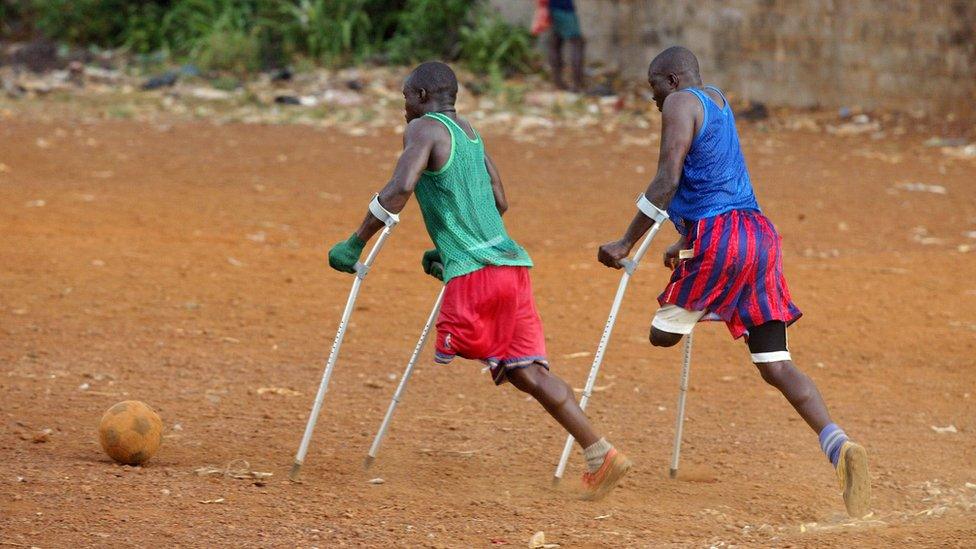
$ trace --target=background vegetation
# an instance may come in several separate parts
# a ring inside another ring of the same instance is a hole
[[[0,0],[0,38],[43,37],[73,46],[124,49],[136,54],[154,54],[176,62],[193,62],[206,69],[247,72],[296,64],[339,66],[365,62],[408,63],[434,58],[463,62],[473,70],[494,75],[531,70],[536,60],[528,30],[507,24],[481,0],[31,0]]]

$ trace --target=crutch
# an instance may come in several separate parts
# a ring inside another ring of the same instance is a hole
[[[669,473],[670,478],[675,479],[677,476],[685,412],[686,395],[687,393],[690,370],[692,347],[693,332],[689,332],[686,338],[684,349],[684,361],[680,381],[674,444]]]
[[[605,328],[601,337],[579,405],[581,409],[585,409],[592,392],[616,319],[620,307],[630,278],[648,249],[653,238],[667,218],[667,214],[654,206],[641,194],[638,198],[638,208],[646,215],[655,221],[637,250],[632,259],[619,260],[625,271],[620,280]],[[573,435],[568,435],[554,475],[553,483],[558,483],[561,479],[565,470],[574,440]]]
[[[297,482],[313,433],[339,352],[362,282],[368,273],[377,255],[392,231],[399,221],[398,216],[387,211],[380,204],[376,196],[369,206],[369,211],[386,225],[383,231],[363,262],[357,262],[355,266],[356,275],[339,324],[315,399],[309,418],[289,475],[290,480]]]
[[[364,461],[364,468],[368,469],[375,459],[390,423],[396,408],[402,397],[417,360],[427,341],[431,327],[437,318],[444,297],[446,285],[441,288],[433,308],[422,331],[419,339],[409,360],[383,420],[366,457]]]

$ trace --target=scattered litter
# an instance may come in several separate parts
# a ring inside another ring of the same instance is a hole
[[[230,337],[226,337],[226,336],[221,339],[221,341],[231,343],[240,343],[240,340],[236,338]]]
[[[268,394],[272,394],[284,396],[297,396],[301,394],[300,392],[293,390],[285,388],[277,387],[259,387],[256,391],[258,395]]]
[[[615,383],[611,382],[609,384],[601,386],[594,386],[591,392],[600,392],[605,391],[613,387]],[[584,388],[574,388],[574,391],[580,393],[584,392]]]
[[[758,121],[767,119],[769,116],[769,111],[765,104],[758,102],[751,102],[747,108],[740,112],[736,113],[736,119],[743,119],[753,121]]]
[[[529,549],[541,549],[545,544],[545,536],[543,531],[538,531],[531,537],[528,543]]]
[[[946,433],[958,433],[957,428],[953,425],[949,425],[945,427],[931,426],[931,429],[937,433],[943,434]]]
[[[96,259],[92,260],[91,265],[97,267],[102,267],[106,265],[105,261],[99,259]]]
[[[872,121],[865,115],[861,114],[853,117],[852,121],[835,126],[831,125],[826,126],[827,133],[839,136],[845,136],[858,135],[871,132],[876,132],[882,129],[880,125],[877,121]]]
[[[232,257],[227,257],[227,260],[229,264],[236,267],[240,267],[244,266],[244,263],[237,259]]]
[[[43,207],[46,205],[46,201],[42,199],[38,199],[36,200],[32,200],[25,203],[25,207],[31,208],[34,207]]]
[[[563,359],[570,359],[588,357],[592,354],[586,351],[579,351],[581,352],[576,352],[563,355]]]
[[[896,188],[908,191],[917,192],[926,192],[943,195],[947,194],[947,188],[941,185],[937,185],[913,182],[914,183],[902,183],[895,186]]]
[[[943,239],[930,236],[927,229],[925,227],[917,226],[912,229],[912,239],[924,245],[940,245],[944,243]]]
[[[90,388],[90,384],[86,382],[87,383],[83,383],[78,386],[78,390],[85,391],[89,390]]]
[[[163,74],[154,76],[150,78],[141,86],[143,90],[153,90],[173,86],[177,81],[179,77],[179,71],[170,71]]]
[[[250,464],[246,460],[240,459],[236,459],[231,461],[223,468],[211,466],[206,466],[195,469],[194,472],[199,476],[222,476],[228,478],[248,480],[259,480],[266,479],[274,475],[270,472],[263,472],[250,470]]]
[[[232,94],[226,91],[218,89],[197,87],[199,88],[194,88],[190,91],[190,95],[195,98],[206,100],[215,101],[226,100],[233,96]]]
[[[956,147],[968,144],[967,139],[963,138],[931,137],[922,144],[927,147]]]
[[[377,485],[386,483],[385,482],[384,478],[377,477],[378,478],[374,478],[367,481],[368,484]]]
[[[613,515],[610,514],[605,514],[593,518],[596,520],[601,520],[609,518]]]
[[[35,143],[37,147],[42,149],[46,149],[50,147],[50,142],[47,140],[43,138],[37,138],[35,142]]]
[[[551,549],[560,547],[560,545],[555,543],[546,543],[545,536],[543,531],[537,531],[530,539],[528,545],[529,549]]]
[[[968,482],[966,482],[965,485],[966,488],[976,490],[976,484]]]
[[[263,231],[259,231],[259,232],[246,235],[246,238],[251,241],[259,243],[265,243],[268,235]]]
[[[972,143],[968,145],[957,147],[942,147],[941,152],[947,157],[959,159],[976,159],[976,143]]]
[[[221,504],[225,502],[225,498],[215,498],[217,499],[200,500],[199,503],[204,504]]]

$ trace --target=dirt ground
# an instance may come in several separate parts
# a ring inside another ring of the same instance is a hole
[[[881,139],[742,127],[743,142],[760,201],[783,235],[786,274],[805,317],[790,331],[793,357],[817,381],[837,421],[870,450],[875,512],[865,520],[847,520],[832,471],[808,428],[754,370],[743,347],[719,324],[701,325],[696,337],[680,479],[667,479],[682,350],[652,348],[645,339],[656,296],[669,276],[657,259],[675,232],[664,229],[631,284],[589,411],[608,437],[635,461],[635,469],[610,498],[594,504],[573,498],[583,460],[575,452],[562,488],[549,483],[565,435],[540,407],[509,387],[495,388],[475,362],[437,366],[426,349],[375,466],[364,473],[362,461],[439,287],[420,270],[420,255],[430,245],[414,202],[363,286],[300,484],[286,479],[352,279],[327,268],[325,251],[358,225],[372,192],[386,181],[401,144],[395,132],[357,138],[305,127],[39,119],[7,112],[0,123],[0,547],[156,546],[318,547],[349,546],[525,546],[536,530],[561,546],[974,546],[976,536],[976,254],[976,161],[948,159],[913,134]],[[655,169],[658,142],[649,132],[566,132],[527,143],[496,132],[485,136],[511,198],[508,228],[536,260],[533,277],[554,370],[576,387],[583,385],[620,274],[595,262],[596,245],[620,235],[633,211],[632,199]],[[100,451],[95,427],[103,411],[122,399],[142,399],[160,412],[166,427],[162,450],[145,468],[115,465]],[[198,467],[242,467],[274,474],[265,482],[195,475]],[[942,185],[944,194],[898,188],[906,183]],[[32,442],[44,429],[52,429],[48,442]]]

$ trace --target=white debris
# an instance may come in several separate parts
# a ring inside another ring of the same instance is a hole
[[[366,482],[369,484],[377,485],[386,483],[384,482],[386,481],[382,478],[377,477],[369,480]]]
[[[937,433],[943,434],[946,433],[958,433],[957,428],[953,425],[949,425],[945,427],[931,426],[931,429]]]
[[[908,191],[917,192],[926,192],[943,195],[947,194],[947,190],[944,186],[914,182],[904,183],[896,185],[896,188]]]

